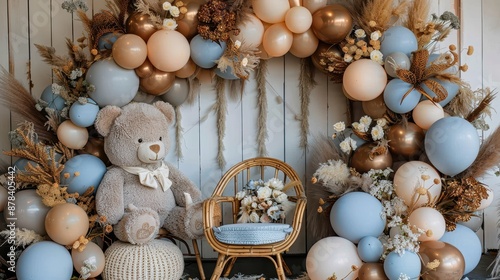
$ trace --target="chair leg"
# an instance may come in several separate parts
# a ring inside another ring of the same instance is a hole
[[[280,253],[280,258],[281,258],[284,271],[287,276],[291,276],[292,274],[292,272],[287,264],[284,260],[283,256]]]
[[[196,239],[193,239],[192,242],[195,255],[198,268],[201,280],[206,280],[204,270],[202,263],[201,256],[199,250],[198,244]]]
[[[279,280],[286,280],[286,278],[283,267],[283,262],[284,264],[281,254],[277,254],[276,257],[277,263],[276,272],[277,270],[277,275]]]
[[[223,270],[225,261],[226,255],[219,253],[218,257],[213,273],[211,277],[211,280],[219,280],[220,277]]]
[[[228,277],[235,263],[237,258],[235,257],[233,257],[230,262],[226,267],[223,274],[223,277]]]

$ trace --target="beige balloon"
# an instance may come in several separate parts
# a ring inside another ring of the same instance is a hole
[[[264,33],[264,25],[260,19],[253,14],[248,14],[245,20],[240,23],[237,27],[238,27],[240,31],[238,35],[231,35],[232,40],[234,41],[238,40],[247,46],[251,48],[255,48],[259,46],[262,42]]]
[[[150,37],[147,44],[148,52],[148,57],[152,64],[158,69],[165,72],[174,72],[181,69],[188,61],[190,57],[190,45],[185,36],[174,30],[159,30]]]
[[[311,29],[310,29],[305,32],[300,34],[293,34],[293,40],[292,45],[290,51],[290,53],[299,58],[303,58],[308,57],[314,54],[318,47],[320,41],[316,37]]]
[[[296,33],[301,33],[305,32],[310,29],[312,22],[312,17],[311,13],[308,9],[304,7],[297,6],[289,9],[285,16],[285,22],[286,26],[291,32]]]
[[[418,237],[418,240],[422,242],[425,241],[436,241],[440,239],[444,234],[446,230],[446,223],[444,218],[442,214],[437,210],[431,207],[421,207],[416,209],[409,215],[408,220],[408,224],[411,226],[415,226],[425,232]]]
[[[71,256],[73,261],[73,265],[76,271],[80,271],[83,266],[85,266],[84,262],[87,262],[96,267],[96,269],[90,272],[89,278],[96,277],[101,274],[104,268],[105,264],[105,256],[101,248],[96,244],[90,241],[86,246],[84,250],[80,252],[78,249],[72,249]]]
[[[430,202],[429,198],[432,200],[436,199],[440,196],[442,188],[441,179],[437,171],[430,165],[421,161],[411,161],[401,165],[395,173],[393,182],[396,195],[404,201],[406,205],[416,208]]]
[[[285,16],[287,12],[290,8],[289,0],[275,0],[271,1],[267,0],[253,0],[252,2],[253,10],[258,18],[265,22],[272,23],[277,23],[285,21]]]
[[[274,24],[267,29],[264,34],[263,41],[263,45],[264,49],[269,56],[274,57],[279,57],[285,55],[290,49],[292,45],[293,41],[293,33],[288,30],[284,22]]]
[[[439,103],[435,103],[430,100],[424,100],[419,102],[412,112],[413,119],[416,125],[420,127],[425,130],[429,129],[433,123],[442,118],[444,118],[444,111],[442,107]]]
[[[147,57],[147,47],[146,43],[140,36],[132,34],[124,34],[117,39],[112,48],[112,52],[113,58],[117,64],[123,68],[128,69],[133,69],[138,67],[143,64]]]
[[[383,67],[378,63],[370,59],[360,59],[350,64],[345,70],[343,78],[343,84],[347,92],[355,99],[361,101],[367,101],[372,100],[379,96],[384,90],[387,83],[387,75]]]
[[[62,245],[71,245],[81,237],[79,236],[86,236],[89,226],[89,220],[85,211],[80,207],[72,203],[62,203],[64,204],[59,204],[53,207],[48,212],[45,218],[45,227],[48,235],[53,241]]]
[[[89,135],[87,129],[77,126],[70,121],[72,120],[66,120],[59,125],[57,129],[57,135],[58,139],[62,144],[71,149],[77,149],[75,150],[81,149],[85,146],[88,141]]]
[[[303,0],[303,6],[308,9],[311,13],[312,14],[319,9],[327,5],[327,0]]]

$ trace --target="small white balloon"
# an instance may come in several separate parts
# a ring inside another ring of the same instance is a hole
[[[288,10],[285,16],[285,23],[287,27],[291,32],[299,34],[307,31],[311,27],[312,21],[312,17],[311,12],[307,8],[300,6],[295,6]]]
[[[429,129],[433,123],[442,118],[444,118],[444,111],[442,107],[439,103],[434,103],[430,100],[424,100],[419,102],[413,110],[412,115],[415,123],[421,128],[425,130]]]
[[[70,121],[72,120],[66,120],[60,124],[57,130],[57,136],[60,142],[67,147],[71,149],[81,149],[85,146],[88,141],[89,135],[87,129],[82,127],[77,126]]]

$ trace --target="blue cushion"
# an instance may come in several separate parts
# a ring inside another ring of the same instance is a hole
[[[236,224],[229,224],[213,228],[216,239],[223,243],[238,245],[258,245],[269,244],[281,241],[285,239],[287,234],[291,233],[293,230],[291,226],[287,224],[267,223],[240,223]]]

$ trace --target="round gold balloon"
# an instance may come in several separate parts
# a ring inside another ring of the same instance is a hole
[[[356,169],[358,172],[363,173],[367,172],[371,169],[384,169],[392,166],[392,156],[388,150],[384,153],[380,155],[373,155],[372,152],[373,148],[375,148],[377,144],[369,142],[367,142],[356,149],[351,157],[351,161],[350,166]]]
[[[358,272],[358,276],[359,280],[386,280],[388,279],[384,271],[384,268],[382,263],[364,263],[360,268]]]
[[[167,92],[172,86],[175,80],[175,74],[171,72],[165,72],[155,69],[153,74],[146,78],[140,79],[140,90],[146,93],[153,95],[161,95]]]
[[[328,53],[332,54],[337,55],[340,57],[343,57],[343,53],[337,48],[337,46],[325,43],[320,41],[316,50],[311,56],[311,57],[313,64],[316,68],[324,73],[328,73],[327,69],[326,71],[324,67],[324,66],[320,64],[321,56],[321,54]]]
[[[95,156],[101,159],[107,166],[110,165],[109,159],[105,153],[104,148],[104,140],[101,138],[97,138],[91,137],[83,148],[83,149],[78,151],[80,155],[81,154],[90,154]]]
[[[146,78],[150,76],[154,73],[155,68],[154,67],[148,59],[146,59],[143,64],[133,70],[135,70],[135,72],[139,78]]]
[[[290,7],[301,6],[302,6],[302,0],[289,0]]]
[[[189,40],[197,34],[198,20],[197,16],[200,6],[206,2],[205,0],[184,0],[183,2],[188,11],[184,14],[181,14],[177,20],[178,26],[176,30],[185,36]]]
[[[366,101],[362,101],[362,108],[365,114],[375,119],[382,118],[386,112],[387,109],[384,101],[383,94],[381,94],[376,98],[372,100]]]
[[[149,20],[149,15],[143,14],[139,12],[133,12],[127,19],[125,24],[127,33],[134,34],[140,36],[146,43],[150,36],[157,31],[156,26]]]
[[[332,44],[336,44],[342,41],[351,31],[353,24],[352,18],[347,8],[339,4],[330,4],[319,9],[312,15],[313,19],[311,27],[318,39],[324,42]]]
[[[423,130],[415,124],[411,122],[408,122],[407,125],[399,124],[392,125],[389,129],[387,133],[387,138],[389,141],[389,148],[391,152],[394,156],[399,156],[405,159],[415,159],[419,157],[423,150],[424,143],[424,139],[425,135]]]
[[[439,241],[425,241],[420,244],[419,254],[422,262],[422,278],[426,280],[442,279],[457,280],[461,280],[465,269],[465,261],[461,252],[454,246],[445,242]],[[440,262],[437,267],[433,268],[433,262]]]

